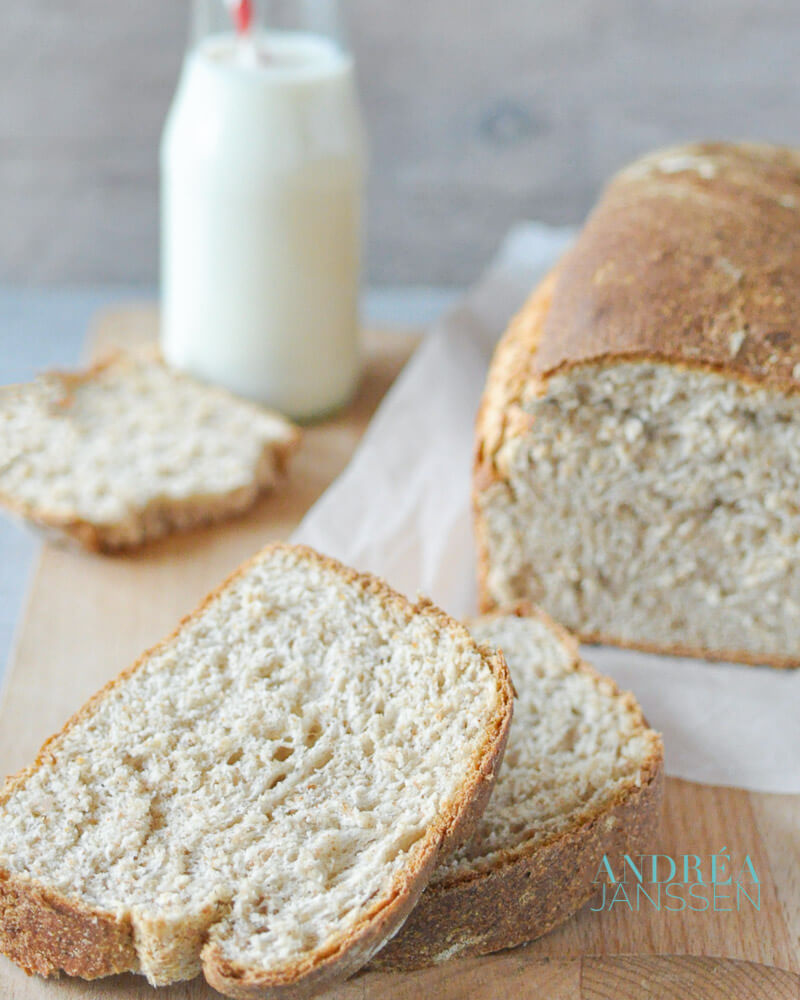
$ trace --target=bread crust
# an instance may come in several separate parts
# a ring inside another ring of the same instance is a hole
[[[531,418],[522,407],[523,394],[536,395],[544,391],[542,381],[532,370],[531,360],[537,350],[558,274],[555,269],[548,273],[534,290],[499,342],[493,357],[476,419],[472,490],[473,521],[477,554],[477,575],[479,607],[482,612],[492,611],[496,606],[489,593],[488,584],[489,555],[487,531],[480,504],[481,494],[494,483],[503,480],[497,461],[498,453],[507,440],[524,435],[531,425]]]
[[[590,632],[576,632],[580,641],[587,644],[608,645],[650,653],[692,658],[699,658],[717,662],[729,662],[740,663],[751,666],[762,666],[775,669],[792,669],[800,666],[800,657],[781,657],[760,655],[744,651],[726,649],[712,650],[679,643],[662,645],[653,643],[634,641],[614,636],[608,633]]]
[[[612,179],[573,247],[563,257],[533,368],[542,377],[583,362],[635,358],[699,365],[755,383],[775,385],[795,392],[800,386],[796,369],[800,355],[800,152],[780,147],[749,144],[697,143],[653,153],[629,166]]]
[[[266,444],[259,458],[251,482],[223,495],[197,495],[183,499],[159,498],[138,509],[130,511],[124,520],[106,523],[89,521],[78,516],[69,516],[20,499],[0,490],[0,504],[10,513],[30,522],[55,538],[76,543],[90,551],[106,554],[113,554],[136,549],[150,542],[175,532],[189,531],[203,526],[237,517],[253,506],[259,498],[273,487],[276,480],[285,478],[290,458],[300,445],[302,438],[300,430],[286,421],[286,439]],[[100,375],[110,367],[124,365],[127,356],[115,351],[82,372],[51,371],[46,373],[46,377],[58,379],[63,386],[65,406],[76,389]],[[160,356],[156,350],[145,350],[135,356],[140,360],[161,364]],[[239,404],[251,405],[255,414],[259,409],[257,405],[238,399]]]
[[[197,618],[222,590],[248,571],[249,567],[276,550],[289,551],[337,574],[344,582],[355,584],[407,617],[423,615],[472,646],[478,646],[497,683],[498,705],[468,778],[417,846],[409,866],[398,874],[385,899],[368,912],[351,931],[328,941],[301,962],[292,963],[268,973],[227,961],[213,942],[206,943],[199,956],[205,978],[214,988],[233,997],[302,999],[355,972],[395,932],[414,905],[437,863],[470,836],[488,801],[505,748],[512,715],[513,690],[503,655],[477,645],[465,628],[424,597],[413,604],[378,578],[352,569],[305,546],[276,543],[267,546],[243,564],[203,600],[196,610],[184,617],[174,631],[103,687],[43,745],[33,765],[8,778],[0,793],[0,805],[42,765],[57,756],[60,740],[76,723],[92,713],[94,706],[167,644],[189,622]],[[0,950],[28,972],[55,977],[62,971],[88,980],[127,971],[140,971],[131,917],[88,907],[79,899],[61,895],[32,880],[0,868]],[[176,979],[186,978],[187,961],[175,964]],[[190,927],[186,937],[194,941],[195,933]]]
[[[58,976],[60,971],[87,979],[136,970],[138,965],[130,921],[83,905],[79,902],[31,881],[25,880],[0,869],[0,951],[31,975]]]
[[[550,376],[584,363],[610,363],[621,360],[675,363],[691,369],[716,372],[753,385],[771,384],[788,392],[800,391],[800,167],[800,152],[780,147],[751,144],[697,143],[656,152],[637,161],[613,178],[574,245],[535,288],[500,341],[493,357],[476,424],[475,480],[478,491],[498,478],[494,458],[505,442],[526,432],[531,422],[521,403],[544,393]],[[692,169],[660,173],[657,164],[674,162],[680,156],[714,171],[705,178]],[[744,333],[731,343],[731,334]]]
[[[544,328],[559,273],[559,264],[537,286],[499,343],[492,361],[476,422],[472,499],[477,555],[478,608],[486,614],[498,608],[488,586],[489,558],[487,531],[481,507],[482,493],[493,485],[505,481],[499,453],[510,441],[525,434],[532,425],[532,416],[523,409],[523,400],[545,394],[549,376],[541,376],[536,370],[536,354],[545,332]],[[605,644],[657,654],[672,655],[782,669],[800,667],[800,658],[767,656],[734,649],[714,650],[678,643],[664,645],[633,641],[603,632],[583,632],[575,630],[580,641],[589,644]],[[705,370],[716,370],[707,365],[678,363],[680,367]],[[651,362],[665,359],[642,358]]]
[[[477,417],[473,488],[479,606],[485,612],[497,607],[488,587],[489,559],[487,530],[480,503],[486,490],[506,480],[500,457],[505,446],[527,433],[533,420],[524,403],[545,394],[550,377],[581,365],[642,361],[713,373],[753,386],[767,386],[789,394],[800,389],[800,153],[779,147],[745,144],[699,143],[656,152],[632,164],[612,180],[574,246],[537,286],[497,346]],[[800,666],[798,657],[764,656],[741,650],[711,650],[677,643],[665,645],[635,642],[606,633],[579,633],[582,642],[610,644],[652,652],[783,668]]]
[[[644,853],[653,847],[660,820],[664,784],[663,745],[659,736],[652,732],[651,751],[641,770],[639,785],[631,782],[602,808],[585,811],[570,828],[543,844],[522,843],[467,871],[428,886],[401,932],[374,958],[369,968],[384,970],[409,970],[441,962],[450,958],[477,956],[520,945],[543,935],[570,917],[598,891],[595,878],[604,854],[613,862],[624,854]],[[487,617],[535,617],[556,634],[571,656],[574,670],[611,684],[579,656],[577,639],[537,607],[523,602]],[[612,685],[614,694],[624,698],[641,731],[648,726],[635,699]]]
[[[474,957],[517,946],[541,937],[568,919],[596,894],[598,887],[593,881],[604,855],[612,859],[644,852],[653,845],[652,836],[660,814],[663,794],[663,771],[660,763],[639,790],[579,828],[536,850],[531,856],[510,861],[498,869],[455,884],[429,886],[404,927],[369,964],[371,969],[386,971],[412,970],[457,957]]]

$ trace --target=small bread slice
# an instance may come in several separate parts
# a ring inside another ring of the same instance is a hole
[[[299,441],[299,433],[284,417],[169,368],[154,354],[145,356],[119,355],[81,373],[54,372],[40,376],[34,382],[0,388],[0,504],[44,527],[55,529],[94,550],[109,551],[133,548],[162,535],[234,516],[253,504],[260,493],[273,486],[284,473],[288,457]]]
[[[409,969],[441,962],[452,957],[480,955],[521,944],[544,934],[576,912],[599,888],[594,882],[604,854],[614,858],[654,849],[663,789],[663,750],[660,736],[648,727],[634,698],[580,660],[576,639],[537,609],[523,605],[475,620],[470,629],[480,641],[504,650],[517,694],[514,721],[497,787],[472,841],[437,871],[403,929],[372,962],[373,969]]]
[[[30,972],[95,978],[127,970],[143,973],[154,986],[190,978],[202,971],[211,986],[233,997],[307,997],[360,968],[402,924],[439,860],[469,836],[490,795],[510,724],[512,691],[503,656],[478,645],[467,629],[424,600],[412,605],[377,579],[357,573],[304,547],[269,546],[238,571],[173,633],[87,703],[42,749],[34,765],[8,781],[0,796],[0,950]]]

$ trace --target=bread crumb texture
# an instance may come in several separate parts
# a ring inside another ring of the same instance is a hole
[[[623,643],[767,660],[800,662],[800,506],[796,458],[800,451],[800,397],[714,372],[655,362],[619,360],[612,364],[582,364],[530,386],[519,402],[528,422],[525,432],[507,436],[494,456],[496,478],[476,495],[486,559],[485,596],[499,606],[524,599],[537,602],[556,619],[585,636],[604,636]]]
[[[507,721],[505,668],[474,643],[467,631],[428,606],[416,609],[382,585],[304,550],[281,546],[268,550],[235,576],[174,634],[85,707],[45,749],[36,767],[12,780],[0,800],[0,867],[20,884],[37,883],[121,921],[130,920],[140,969],[156,985],[199,973],[203,942],[236,969],[282,973],[334,951],[349,934],[400,892],[422,853],[435,851],[459,811],[465,788],[486,763],[487,745]]]
[[[544,616],[500,614],[473,621],[471,631],[480,642],[503,650],[517,694],[514,716],[504,760],[493,795],[471,841],[437,870],[431,884],[443,888],[480,872],[490,872],[523,854],[527,855],[604,811],[641,786],[661,754],[660,737],[647,727],[635,698],[579,661],[576,642]]]
[[[261,491],[273,485],[282,471],[287,453],[297,444],[298,433],[283,417],[170,369],[155,357],[120,356],[83,374],[47,373],[31,383],[0,389],[0,498],[22,514],[57,527],[92,526],[98,547],[116,548],[134,544],[176,528],[232,514],[250,505]]]

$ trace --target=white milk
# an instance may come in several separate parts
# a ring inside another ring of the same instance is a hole
[[[303,420],[318,416],[348,401],[360,372],[357,309],[364,155],[361,123],[350,57],[322,36],[284,31],[257,34],[250,45],[225,34],[208,38],[188,55],[162,138],[162,350],[169,363]]]

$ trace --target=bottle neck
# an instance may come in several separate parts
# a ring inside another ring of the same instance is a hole
[[[335,44],[343,53],[349,52],[349,46],[344,29],[339,0],[252,0],[252,32],[261,34],[273,32],[280,33],[295,32],[320,36]],[[235,33],[235,18],[225,0],[193,0],[189,47],[194,48],[210,36],[228,35]]]

